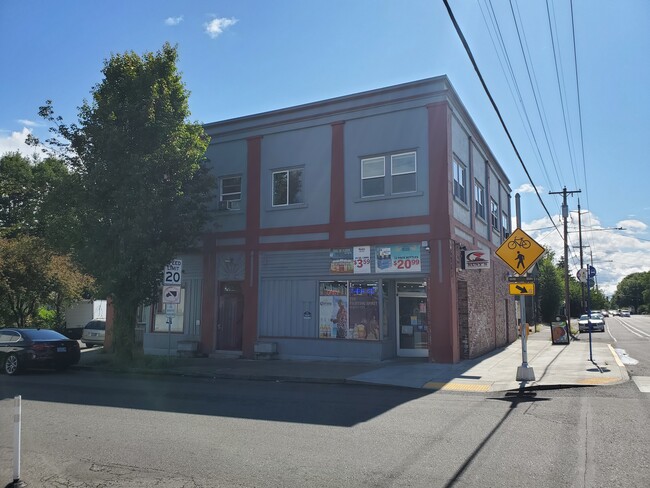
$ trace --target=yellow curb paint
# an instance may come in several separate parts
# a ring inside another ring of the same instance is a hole
[[[610,344],[607,344],[608,347],[613,355],[616,362],[619,367],[625,368],[625,367],[620,358],[616,352]]]
[[[589,385],[598,385],[615,383],[620,381],[620,379],[618,378],[589,378],[591,379],[586,379],[580,380],[576,383],[582,384]]]
[[[431,389],[445,391],[479,392],[488,392],[491,385],[471,383],[455,383],[433,382],[428,382],[422,387],[426,389]]]

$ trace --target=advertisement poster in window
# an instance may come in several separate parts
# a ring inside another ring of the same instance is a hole
[[[375,256],[375,265],[378,272],[392,272],[396,273],[405,272],[421,272],[421,266],[420,245],[394,245],[392,246],[377,246]]]
[[[348,309],[347,282],[321,282],[319,293],[319,338],[347,338],[348,334]]]
[[[354,270],[354,274],[367,274],[371,273],[371,252],[369,246],[358,246],[353,248]]]
[[[350,284],[349,295],[349,313],[350,333],[352,339],[367,340],[380,340],[379,323],[379,310],[378,289],[376,283],[353,283]]]
[[[340,274],[352,274],[354,267],[354,257],[352,248],[340,248],[336,249],[330,249],[330,272]]]

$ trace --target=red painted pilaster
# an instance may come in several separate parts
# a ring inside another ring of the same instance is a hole
[[[261,137],[253,137],[247,140],[247,191],[245,245],[245,276],[242,288],[244,297],[244,309],[242,339],[243,356],[247,358],[254,358],[254,345],[258,335],[257,328],[259,301],[259,248],[260,218],[261,162]]]
[[[332,247],[343,246],[345,237],[344,227],[345,225],[345,206],[344,151],[344,122],[337,122],[332,124],[331,159],[331,180],[330,203],[330,227],[329,232],[330,242]]]
[[[215,347],[216,307],[216,238],[214,234],[206,234],[203,238],[202,261],[202,270],[203,282],[201,311],[200,344],[200,352],[204,354],[209,354],[214,351]]]
[[[429,310],[436,313],[429,313],[429,327],[430,333],[429,360],[444,363],[454,363],[460,361],[460,349],[458,333],[457,288],[455,244],[453,243],[451,219],[453,214],[451,175],[451,116],[447,103],[427,105],[428,115],[429,188],[429,213],[431,220],[430,256],[431,264],[431,272],[428,278],[427,291]]]

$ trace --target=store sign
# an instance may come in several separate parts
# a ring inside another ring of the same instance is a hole
[[[382,273],[421,272],[421,266],[420,245],[394,245],[392,246],[377,246],[375,254],[375,260],[376,272]]]
[[[337,274],[349,274],[353,273],[354,266],[353,257],[353,250],[350,248],[339,248],[335,249],[330,249],[330,272]]]
[[[490,268],[490,252],[482,250],[469,250],[465,252],[464,256],[465,262],[465,269],[486,269]]]

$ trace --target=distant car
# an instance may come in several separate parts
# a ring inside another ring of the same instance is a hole
[[[587,314],[582,315],[579,319],[578,323],[580,332],[589,332],[589,324],[591,321],[592,332],[598,331],[603,332],[605,331],[605,322],[603,316],[600,314],[591,313],[591,320]]]
[[[105,338],[105,328],[106,322],[102,320],[94,320],[87,323],[84,327],[81,338],[82,342],[84,342],[87,347],[92,347],[98,345],[103,345]]]
[[[606,318],[610,316],[609,312],[607,310],[603,310],[599,313],[603,314],[601,315]]]
[[[621,309],[623,310],[620,310],[620,316],[623,317],[630,317],[630,310],[625,309]]]
[[[62,370],[79,362],[80,356],[80,348],[78,342],[70,339],[55,331],[47,329],[2,328],[0,332],[0,363],[3,372],[9,375],[14,375],[25,369],[36,367],[47,367]]]
[[[620,316],[620,311],[616,310],[611,310],[611,315],[614,316]]]

